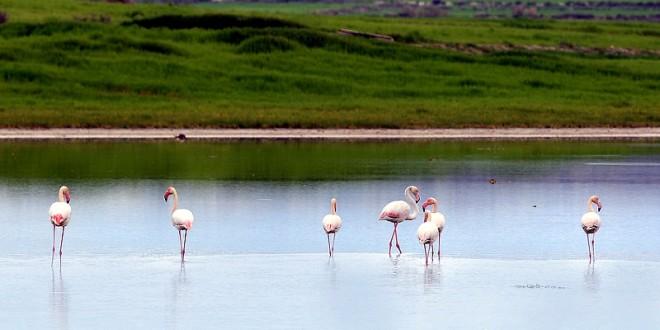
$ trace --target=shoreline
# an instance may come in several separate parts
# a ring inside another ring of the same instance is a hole
[[[0,141],[33,140],[174,140],[180,134],[184,134],[187,140],[649,140],[660,139],[660,127],[646,127],[644,128],[500,128],[492,129],[476,128],[454,129],[184,129],[105,129],[101,128],[87,129],[69,128],[45,129],[0,129]]]

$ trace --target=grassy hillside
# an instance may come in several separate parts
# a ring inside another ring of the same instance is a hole
[[[1,0],[0,10],[8,13],[9,21],[0,26],[0,127],[355,127],[648,126],[660,126],[660,25],[636,23],[471,20],[463,19],[396,19],[357,17],[323,17],[295,14],[198,16],[218,12],[215,8],[187,6],[129,5],[70,0],[40,1],[34,0]],[[334,31],[342,27],[393,35],[398,42],[388,43],[338,35]],[[483,45],[494,46],[488,51],[476,53],[462,48]],[[560,51],[536,51],[530,45],[557,47]],[[610,47],[624,48],[623,56],[607,52]]]

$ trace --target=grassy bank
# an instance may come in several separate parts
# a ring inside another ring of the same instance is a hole
[[[150,20],[163,15],[196,15],[219,12],[214,8],[109,4],[89,1],[55,0],[45,5],[35,0],[7,0],[0,2],[0,10],[9,14],[9,22],[0,26],[0,127],[447,127],[494,127],[659,126],[660,122],[660,58],[647,55],[620,56],[558,52],[509,50],[476,54],[431,48],[433,44],[569,45],[606,49],[612,46],[635,50],[660,51],[660,27],[655,24],[533,21],[487,21],[452,19],[396,19],[353,17],[323,17],[287,14],[256,18],[250,15],[187,18],[168,17]],[[391,35],[401,42],[387,43],[335,35],[340,26]]]

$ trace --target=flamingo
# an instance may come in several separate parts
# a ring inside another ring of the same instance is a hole
[[[330,256],[332,257],[334,253],[335,237],[336,233],[340,230],[342,224],[342,220],[337,214],[337,206],[336,199],[332,198],[330,202],[330,213],[324,216],[322,222],[323,228],[326,233],[328,241],[328,251]],[[330,234],[334,235],[333,236],[331,245],[330,243]]]
[[[394,228],[389,245],[389,255],[391,256],[392,241],[396,238],[396,245],[400,255],[402,252],[398,240],[397,230],[398,224],[406,220],[414,220],[418,214],[417,202],[418,203],[420,199],[420,193],[418,188],[414,186],[409,186],[403,191],[407,201],[393,201],[387,204],[382,210],[380,214],[379,220],[383,220],[391,222],[394,224]]]
[[[438,256],[440,259],[441,251],[441,235],[445,225],[445,217],[441,212],[437,212],[438,204],[437,200],[433,197],[429,197],[422,205],[423,213],[428,205],[432,205],[432,211],[430,214],[431,222],[436,225],[438,232]]]
[[[70,199],[70,192],[69,188],[65,186],[60,186],[58,193],[58,201],[51,204],[49,211],[49,216],[50,220],[53,225],[53,241],[51,265],[52,266],[54,260],[56,240],[56,227],[61,227],[62,231],[59,251],[60,261],[61,262],[63,240],[65,227],[68,225],[71,215],[71,206],[69,205]]]
[[[602,208],[602,205],[600,201],[599,196],[594,195],[589,198],[588,203],[588,211],[582,216],[581,221],[582,228],[587,236],[587,240],[589,251],[589,263],[595,263],[595,234],[599,229],[601,225],[601,220],[598,212],[600,212]],[[589,235],[592,234],[591,242],[589,242]],[[597,210],[594,210],[593,206],[594,204],[597,206]]]
[[[439,238],[439,231],[437,225],[433,223],[431,213],[425,210],[424,215],[424,223],[421,224],[418,229],[417,234],[419,241],[424,247],[425,251],[426,264],[428,267],[428,263],[429,251],[433,259],[433,244],[435,240]]]
[[[164,195],[165,202],[167,202],[169,196],[174,194],[174,201],[172,209],[171,214],[172,225],[178,230],[180,245],[181,261],[184,262],[185,253],[185,249],[187,238],[188,231],[192,228],[192,225],[194,221],[194,217],[191,211],[186,209],[177,209],[178,203],[178,195],[176,189],[170,185],[167,189]],[[182,243],[181,231],[185,231],[183,241]]]

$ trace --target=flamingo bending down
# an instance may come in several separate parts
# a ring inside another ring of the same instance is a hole
[[[53,225],[53,241],[51,265],[53,264],[55,252],[56,236],[56,227],[61,227],[62,231],[59,254],[61,263],[62,250],[64,233],[64,228],[68,225],[71,215],[71,206],[69,205],[70,199],[70,192],[69,188],[65,186],[60,186],[58,193],[58,202],[52,203],[49,209],[49,216],[50,220]]]
[[[171,214],[172,225],[178,230],[180,243],[180,249],[182,263],[184,261],[185,253],[185,249],[187,238],[187,233],[192,227],[194,220],[193,214],[190,210],[184,209],[177,209],[178,203],[178,195],[176,189],[170,185],[167,189],[164,195],[165,202],[167,202],[169,196],[174,194],[174,201],[172,209]],[[183,241],[182,243],[181,231],[185,231]]]
[[[418,203],[420,199],[420,193],[418,188],[414,186],[409,186],[403,191],[406,198],[406,201],[393,201],[387,204],[382,210],[379,217],[379,220],[383,220],[391,222],[394,224],[394,228],[389,245],[389,255],[391,256],[392,241],[396,239],[396,246],[400,254],[402,253],[398,240],[397,229],[398,224],[406,220],[414,220],[418,214],[417,202]]]
[[[421,224],[418,229],[417,234],[419,241],[424,247],[425,252],[426,264],[428,266],[429,251],[433,259],[433,244],[435,240],[439,238],[439,234],[438,227],[432,221],[430,212],[424,211],[424,223]]]
[[[332,197],[330,204],[330,213],[324,216],[322,222],[323,228],[326,233],[328,241],[328,251],[330,256],[333,256],[334,252],[335,238],[336,233],[340,230],[342,224],[342,220],[337,214],[337,206],[336,199]],[[330,234],[332,234],[332,245],[330,242]]]
[[[438,207],[438,203],[436,199],[430,196],[422,205],[423,213],[428,205],[432,205],[432,209],[430,215],[431,222],[436,225],[438,232],[438,256],[440,259],[441,251],[441,235],[445,225],[445,220],[446,222],[445,216],[441,213],[437,211]],[[432,258],[433,260],[433,255]]]
[[[595,234],[599,229],[601,225],[601,221],[600,217],[598,213],[602,209],[602,205],[600,201],[598,196],[594,195],[589,198],[588,203],[588,212],[583,215],[581,219],[582,230],[583,229],[587,236],[587,240],[589,252],[589,263],[595,263]],[[589,241],[589,237],[590,233],[592,235],[591,242]],[[597,210],[594,210],[593,206],[594,204],[597,206]]]

